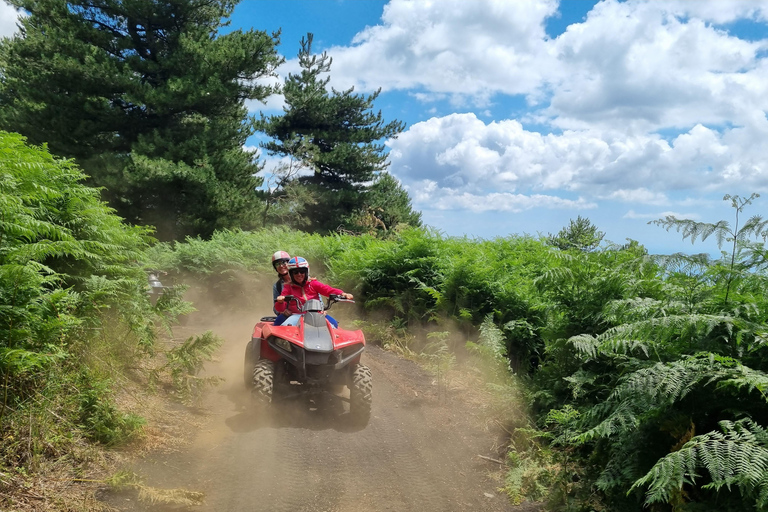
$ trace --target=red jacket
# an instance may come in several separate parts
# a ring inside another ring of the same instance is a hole
[[[290,295],[294,296],[299,300],[298,308],[295,301],[291,301],[275,302],[275,309],[279,314],[287,309],[292,313],[301,313],[300,309],[307,300],[314,299],[319,299],[320,295],[327,296],[332,294],[339,295],[343,294],[343,291],[332,287],[316,280],[312,280],[302,286],[290,283],[284,285],[281,295],[285,296]]]

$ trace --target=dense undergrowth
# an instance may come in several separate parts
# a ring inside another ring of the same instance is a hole
[[[193,376],[216,344],[213,335],[194,340],[170,353],[158,354],[157,329],[169,325],[186,304],[174,298],[153,304],[147,299],[145,268],[161,269],[178,282],[190,282],[215,303],[217,296],[263,303],[270,290],[252,287],[258,276],[272,275],[268,255],[278,249],[306,257],[322,280],[354,293],[366,314],[368,339],[430,357],[438,369],[458,353],[481,353],[495,362],[502,382],[514,375],[515,386],[525,388],[531,422],[512,425],[507,490],[512,500],[545,499],[549,510],[743,511],[768,509],[768,434],[766,324],[765,223],[757,216],[739,226],[739,217],[755,198],[731,198],[737,222],[697,223],[669,218],[659,222],[662,228],[677,229],[690,239],[716,235],[724,249],[723,259],[713,261],[705,256],[651,256],[635,241],[622,246],[606,244],[596,250],[556,249],[543,240],[518,235],[490,240],[445,237],[428,229],[406,229],[383,240],[371,236],[311,235],[285,229],[217,231],[210,240],[190,239],[183,243],[154,244],[145,230],[124,226],[98,199],[97,192],[81,186],[82,175],[68,163],[51,159],[43,149],[26,147],[20,138],[4,134],[0,153],[1,249],[0,369],[5,387],[0,423],[3,439],[1,473],[33,471],[38,460],[62,456],[79,439],[111,445],[140,432],[141,418],[120,412],[109,399],[112,377],[162,354],[162,366],[181,392],[196,393]]]
[[[146,252],[152,241],[148,229],[128,226],[100,201],[98,190],[83,186],[84,175],[72,162],[55,159],[43,148],[29,146],[19,135],[0,132],[0,379],[2,383],[0,417],[0,509],[14,509],[13,494],[52,461],[65,461],[71,467],[89,463],[88,445],[113,446],[141,434],[144,419],[117,406],[115,398],[119,381],[132,378],[144,380],[175,379],[180,397],[190,397],[196,390],[188,384],[200,382],[193,375],[219,340],[210,334],[192,339],[167,351],[158,340],[179,314],[190,312],[192,307],[171,292],[153,304],[147,293]],[[163,363],[147,364],[152,359],[162,359]]]
[[[525,386],[531,409],[531,424],[517,429],[511,438],[509,493],[514,500],[546,498],[550,510],[765,510],[768,506],[766,424],[766,301],[765,250],[760,242],[764,225],[758,216],[732,230],[727,222],[705,224],[665,219],[661,227],[681,229],[685,237],[718,236],[726,245],[723,259],[714,261],[702,255],[651,256],[636,242],[589,251],[555,249],[543,241],[520,235],[490,240],[447,238],[427,229],[407,230],[385,240],[364,236],[308,236],[294,231],[218,232],[210,241],[190,240],[186,244],[153,247],[154,256],[170,272],[204,274],[213,286],[226,281],[233,271],[269,272],[268,254],[278,248],[307,257],[324,280],[353,292],[375,323],[365,331],[375,340],[410,345],[398,349],[435,355],[466,350],[466,342],[491,333],[499,340],[510,369]],[[737,216],[753,201],[731,197]]]

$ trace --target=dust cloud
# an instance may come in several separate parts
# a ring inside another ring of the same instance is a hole
[[[213,283],[189,278],[182,283],[189,287],[183,298],[192,303],[197,310],[184,319],[183,326],[185,331],[194,331],[198,334],[209,330],[224,341],[216,355],[214,364],[206,366],[205,375],[215,375],[225,380],[219,387],[227,388],[242,386],[242,374],[246,344],[250,341],[255,324],[263,317],[273,315],[272,286],[275,281],[272,275],[256,275],[243,272],[234,272],[227,275],[227,279]]]
[[[181,282],[189,286],[185,296],[198,309],[176,328],[187,336],[210,331],[224,340],[213,362],[206,365],[204,376],[218,376],[224,380],[206,394],[198,407],[187,410],[196,420],[184,435],[186,444],[173,453],[156,454],[136,463],[135,471],[152,487],[166,489],[187,489],[205,493],[205,503],[193,509],[201,512],[253,510],[327,512],[412,510],[416,507],[423,512],[480,510],[504,512],[523,509],[511,506],[503,493],[497,492],[504,478],[499,465],[488,460],[499,458],[499,429],[490,432],[481,385],[473,382],[465,391],[455,386],[448,401],[442,399],[435,379],[413,362],[369,344],[362,361],[371,368],[374,383],[372,416],[368,425],[353,427],[344,421],[347,404],[340,411],[334,407],[310,409],[301,401],[281,403],[267,413],[255,411],[243,381],[244,350],[260,317],[272,315],[272,275],[255,276],[247,273],[234,273],[214,283],[189,279]],[[337,303],[330,313],[345,327],[361,316],[352,304]],[[468,338],[447,322],[438,326],[449,344],[458,346]],[[170,510],[122,500],[118,509],[127,512]]]

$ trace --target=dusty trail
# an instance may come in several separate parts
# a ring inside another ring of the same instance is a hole
[[[340,512],[355,511],[517,511],[537,509],[511,506],[498,488],[501,484],[499,466],[477,455],[496,458],[497,432],[490,432],[479,412],[481,408],[459,396],[439,397],[433,378],[411,362],[371,345],[362,359],[372,370],[374,385],[372,417],[366,428],[354,428],[347,422],[345,406],[340,402],[316,409],[299,400],[279,404],[267,417],[254,414],[242,381],[243,351],[255,319],[248,314],[218,315],[216,325],[201,325],[197,332],[210,329],[226,339],[217,362],[209,365],[205,372],[227,379],[206,397],[198,423],[189,443],[178,452],[151,454],[135,463],[134,471],[143,476],[146,485],[158,488],[185,488],[206,494],[204,505],[191,507],[142,504],[130,495],[108,495],[107,501],[122,512],[191,510],[209,512],[274,511]]]

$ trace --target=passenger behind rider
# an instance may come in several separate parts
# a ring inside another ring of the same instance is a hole
[[[347,299],[352,299],[353,295],[313,279],[309,278],[309,263],[302,257],[292,257],[288,263],[288,272],[291,280],[284,285],[280,296],[276,297],[275,311],[284,314],[286,310],[295,315],[301,314],[301,308],[307,300],[320,299],[320,296],[338,295]],[[299,316],[290,316],[282,325],[297,325]],[[338,322],[329,315],[325,315],[334,327],[338,327]],[[285,301],[285,296],[293,296],[298,300]],[[275,325],[281,325],[276,322]]]
[[[286,251],[277,251],[272,256],[272,265],[278,275],[278,279],[273,286],[273,303],[277,300],[277,297],[281,295],[284,285],[290,283],[291,279],[288,270],[288,263],[291,257]],[[273,305],[273,311],[276,316],[275,325],[279,325],[287,319],[287,315],[283,315],[277,311],[276,307]]]

